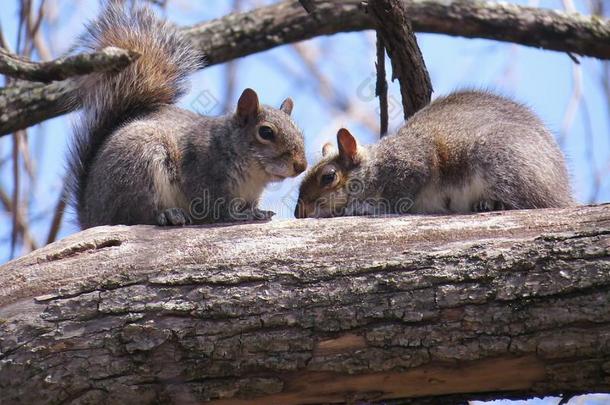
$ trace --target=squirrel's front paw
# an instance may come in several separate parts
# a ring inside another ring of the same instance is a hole
[[[274,215],[276,215],[276,213],[272,211],[266,210],[261,210],[257,208],[256,207],[253,211],[254,219],[259,220],[271,220]]]
[[[250,208],[240,212],[236,216],[235,214],[235,219],[239,221],[266,221],[271,220],[276,213],[272,211],[261,210],[257,208]]]
[[[183,210],[179,208],[171,208],[165,210],[159,214],[156,219],[159,226],[179,226],[190,225],[192,222],[190,216]]]

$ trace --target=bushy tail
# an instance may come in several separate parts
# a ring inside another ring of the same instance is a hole
[[[75,128],[75,136],[69,164],[72,198],[77,207],[82,205],[84,198],[84,189],[92,162],[98,150],[111,133],[129,121],[152,112],[161,105],[174,103],[187,89],[185,80],[189,74],[201,66],[202,57],[172,24],[157,18],[153,11],[144,6],[127,11],[121,0],[107,0],[103,6],[102,14],[87,26],[87,30],[80,42],[81,47],[89,51],[112,46],[134,51],[140,54],[139,58],[126,68],[118,72],[95,73],[82,78],[79,84],[79,102],[83,108],[83,113]]]

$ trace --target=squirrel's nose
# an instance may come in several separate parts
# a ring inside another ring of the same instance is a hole
[[[307,164],[304,160],[297,160],[299,161],[295,161],[293,165],[296,176],[297,175],[305,171]]]

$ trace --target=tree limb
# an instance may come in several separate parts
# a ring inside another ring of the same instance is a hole
[[[370,0],[367,9],[377,22],[377,31],[383,39],[383,45],[387,51],[392,63],[392,80],[399,79],[404,117],[405,121],[431,101],[432,87],[429,75],[410,22],[407,9],[401,0]]]
[[[47,83],[53,81],[63,80],[72,77],[96,72],[112,70],[119,70],[125,67],[136,59],[139,55],[133,51],[120,49],[113,47],[107,47],[98,52],[80,54],[57,59],[49,62],[33,62],[12,54],[0,48],[0,73],[8,76],[25,80],[43,82]]]
[[[414,31],[498,40],[564,52],[568,52],[605,59],[610,59],[610,22],[595,16],[585,16],[577,14],[568,14],[553,10],[476,0],[402,0],[412,21]],[[377,28],[372,17],[363,12],[361,6],[362,0],[316,0],[314,2],[317,19],[311,18],[298,2],[286,1],[240,14],[231,15],[184,29],[198,48],[205,52],[212,64],[218,63],[270,49],[277,46],[325,35]]]
[[[610,59],[610,22],[595,16],[590,17],[510,4],[463,0],[403,0],[416,32],[427,32],[476,38],[485,38],[606,59]],[[184,29],[185,34],[192,40],[196,47],[206,54],[207,65],[221,63],[286,44],[304,40],[319,36],[375,28],[374,20],[360,9],[361,0],[316,0],[315,5],[315,18],[311,17],[298,2],[286,1],[244,13],[231,15]],[[53,83],[49,87],[37,88],[35,93],[26,98],[29,103],[25,103],[20,94],[17,101],[22,107],[12,107],[13,99],[7,95],[0,93],[0,136],[62,114],[78,107],[74,105],[68,107],[65,100],[74,90],[73,82],[58,86]]]
[[[214,399],[216,404],[324,403],[433,398],[430,403],[450,403],[457,398],[522,397],[570,392],[609,392],[610,384],[610,205],[564,209],[519,211],[449,216],[360,217],[164,229],[148,226],[93,228],[54,243],[0,267],[0,389],[4,403],[196,403]]]
[[[75,103],[76,97],[76,83],[73,79],[63,80],[46,85],[35,83],[19,82],[14,86],[0,89],[0,135],[6,135],[19,129],[26,128],[41,122],[64,114],[74,110],[78,107]]]

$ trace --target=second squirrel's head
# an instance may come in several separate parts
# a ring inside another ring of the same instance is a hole
[[[305,154],[304,139],[303,135],[290,116],[294,105],[292,99],[288,98],[284,100],[279,109],[261,105],[255,91],[249,88],[244,90],[239,99],[235,116],[238,124],[242,129],[242,134],[250,139],[248,153],[252,156],[267,176],[268,181],[280,181],[288,177],[295,177],[305,171],[307,164]]]
[[[363,192],[363,184],[353,174],[361,165],[366,156],[366,150],[358,145],[357,141],[347,129],[340,129],[337,134],[338,151],[329,142],[322,147],[322,160],[309,170],[301,184],[297,203],[294,214],[296,218],[318,218],[340,216],[344,215],[345,208],[353,196]]]

